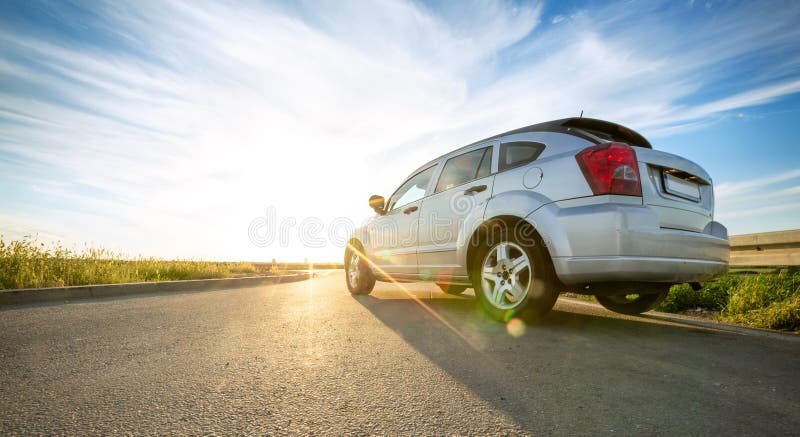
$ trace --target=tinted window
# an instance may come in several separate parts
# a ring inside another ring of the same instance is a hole
[[[400,207],[420,199],[425,196],[426,189],[429,183],[435,167],[433,166],[408,179],[391,197],[387,209],[387,211]]]
[[[540,143],[530,142],[510,142],[501,144],[500,153],[499,171],[529,163],[537,159],[544,149],[545,145]]]
[[[491,166],[491,147],[469,152],[449,159],[444,166],[435,191],[437,193],[460,185],[472,180],[489,175]]]

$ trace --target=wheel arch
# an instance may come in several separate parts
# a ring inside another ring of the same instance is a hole
[[[528,190],[512,190],[501,192],[493,195],[484,208],[477,209],[467,216],[459,232],[457,248],[459,262],[468,269],[470,260],[467,248],[471,247],[472,238],[477,234],[484,231],[487,224],[498,220],[506,224],[513,224],[525,218],[548,202],[548,198],[537,192]]]
[[[539,231],[534,225],[524,218],[513,215],[499,215],[486,220],[474,230],[471,236],[466,242],[466,264],[468,276],[472,280],[476,271],[474,258],[491,233],[496,231],[499,228],[512,231],[519,235],[527,236],[526,239],[531,238],[534,244],[540,244],[545,248],[544,253],[546,258],[545,263],[551,271],[552,277],[557,280],[552,261],[550,251],[545,242],[546,241]]]

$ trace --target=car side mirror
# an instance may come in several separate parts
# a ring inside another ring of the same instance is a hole
[[[384,196],[376,195],[372,195],[369,199],[369,205],[374,211],[380,215],[384,215],[385,201]]]

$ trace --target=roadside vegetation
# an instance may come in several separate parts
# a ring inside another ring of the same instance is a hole
[[[28,288],[135,282],[222,278],[270,273],[276,273],[270,263],[230,262],[217,262],[190,260],[166,260],[140,257],[129,258],[108,250],[87,247],[83,250],[70,249],[59,245],[46,245],[33,239],[25,239],[6,242],[0,239],[0,289]]]
[[[687,284],[676,285],[672,287],[668,296],[655,310],[664,312],[688,314],[751,327],[800,332],[800,271],[789,269],[763,269],[740,271],[734,269],[729,273],[702,284],[702,288],[696,292]],[[572,295],[580,300],[595,301],[594,297],[585,295]]]
[[[698,309],[713,312],[718,320],[753,327],[796,331],[800,331],[800,272],[783,269],[776,272],[757,273],[733,272],[705,283],[700,291],[694,291],[686,284],[673,286],[669,295],[656,310],[668,312],[686,312]]]

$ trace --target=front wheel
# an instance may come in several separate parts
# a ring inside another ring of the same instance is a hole
[[[595,298],[602,306],[611,311],[628,315],[637,315],[650,310],[665,299],[669,291],[669,287],[668,289],[657,292],[644,294],[596,295]]]
[[[372,271],[363,258],[363,254],[359,250],[348,249],[345,258],[345,267],[347,287],[351,294],[356,295],[369,294],[375,286],[376,279]]]
[[[517,316],[536,318],[545,314],[553,307],[558,297],[558,292],[554,284],[554,279],[545,250],[539,239],[533,244],[522,244],[511,235],[501,235],[497,244],[486,244],[478,253],[474,265],[475,272],[473,280],[477,297],[486,313],[496,320],[506,322]]]

